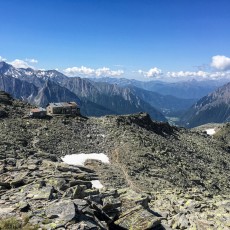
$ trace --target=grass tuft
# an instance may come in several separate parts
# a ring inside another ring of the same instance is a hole
[[[22,229],[22,225],[21,222],[14,217],[10,217],[12,218],[3,219],[5,220],[0,220],[0,230],[15,230]]]
[[[24,222],[24,224],[19,220],[14,217],[9,218],[0,220],[0,230],[38,230],[38,226],[36,225],[32,225],[29,223],[28,222],[29,218],[25,217]]]

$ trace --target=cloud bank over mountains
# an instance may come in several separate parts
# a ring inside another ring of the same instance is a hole
[[[213,79],[230,78],[230,72],[214,72],[196,71],[181,71],[177,72],[167,72],[166,76],[169,78],[177,79],[177,78],[181,79],[186,78],[186,79],[190,78],[201,79]]]
[[[160,78],[162,75],[163,74],[161,69],[160,69],[156,67],[149,69],[148,71],[138,70],[138,73],[144,76],[144,77],[151,78]]]
[[[59,71],[70,77],[76,77],[74,76],[85,77],[127,77],[127,76],[141,80],[147,79],[170,80],[170,79],[179,80],[198,79],[196,80],[215,79],[230,78],[230,58],[226,56],[222,55],[216,55],[211,58],[211,63],[208,65],[210,66],[209,71],[205,70],[189,71],[171,71],[165,72],[161,69],[157,67],[153,67],[148,70],[144,70],[140,69],[136,71],[132,71],[124,68],[124,66],[116,66],[119,69],[113,70],[108,67],[97,68],[93,68],[84,66],[77,67],[77,66],[73,67],[69,67],[62,70],[59,67]],[[8,60],[0,55],[0,61],[5,61],[17,68],[26,68],[39,69],[35,67],[38,63],[38,60],[34,58],[25,58],[24,60],[18,59],[11,61],[7,61]]]
[[[26,68],[24,69],[28,68],[37,69],[33,66],[38,63],[38,60],[37,60],[33,58],[29,59],[31,58],[26,58],[25,60],[17,59],[14,60],[10,62],[7,62],[12,65],[16,68]],[[0,62],[1,60],[1,55],[0,57]],[[3,59],[2,61],[4,61]],[[6,62],[6,59],[5,60]]]
[[[151,79],[176,79],[181,80],[186,79],[191,79],[191,78],[203,80],[208,79],[213,79],[230,78],[230,72],[224,71],[216,71],[212,72],[202,71],[201,70],[197,71],[186,71],[168,72],[164,73],[163,71],[155,67],[147,71],[139,70],[137,72],[146,78]]]
[[[112,70],[109,68],[105,67],[96,69],[90,68],[84,67],[86,66],[83,66],[79,67],[73,67],[64,69],[63,72],[68,76],[79,76],[85,75],[91,77],[89,76],[97,77],[101,77],[105,76],[114,77],[120,76],[125,73],[124,72],[123,70]]]
[[[165,73],[160,69],[156,67],[152,68],[147,71],[141,70],[136,71],[141,75],[147,78],[152,78],[159,79],[163,78],[176,79],[187,79],[191,78],[202,79],[215,79],[226,78],[230,78],[230,58],[222,55],[217,55],[212,57],[212,61],[210,65],[210,66],[214,68],[214,70],[209,72],[200,70],[196,71],[181,71],[173,72],[175,71]]]
[[[13,61],[8,63],[14,66],[16,68],[31,68],[33,67],[29,65],[28,62],[24,61],[25,60],[16,59]]]

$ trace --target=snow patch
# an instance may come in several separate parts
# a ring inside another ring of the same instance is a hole
[[[103,163],[110,164],[108,156],[103,153],[92,153],[88,154],[80,153],[82,154],[77,154],[67,155],[61,158],[63,161],[64,162],[68,164],[75,165],[84,166],[85,161],[89,159],[90,160],[98,160],[102,162]]]
[[[215,128],[212,128],[204,130],[206,131],[208,135],[214,135],[216,133]]]
[[[104,187],[99,180],[92,180],[91,183],[92,183],[92,187],[95,188],[100,189]]]

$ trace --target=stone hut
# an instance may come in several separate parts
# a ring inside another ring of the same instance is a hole
[[[38,118],[42,118],[46,117],[47,114],[46,109],[39,107],[41,108],[35,108],[30,110],[30,115],[29,113],[30,117]]]
[[[58,103],[49,103],[46,108],[47,114],[50,115],[60,115],[64,114],[69,115],[80,115],[80,109],[76,102],[60,102]]]

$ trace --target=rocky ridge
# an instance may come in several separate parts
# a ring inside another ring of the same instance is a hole
[[[6,109],[8,116],[0,118],[0,170],[1,174],[0,187],[0,229],[8,229],[5,227],[14,224],[20,229],[186,229],[228,229],[230,225],[229,210],[230,199],[229,194],[229,153],[219,140],[211,137],[204,133],[171,126],[169,124],[152,121],[148,115],[144,113],[124,116],[108,116],[100,118],[66,117],[56,117],[50,120],[28,119],[22,119],[23,114],[30,106],[19,101],[12,100],[8,94],[0,93],[0,107]],[[68,165],[62,162],[61,157],[67,154],[86,153],[100,153],[102,152],[109,156],[110,164],[103,164],[97,161],[88,160],[84,167]],[[105,188],[100,190],[92,187],[92,180],[100,179]]]
[[[1,92],[0,96],[1,106],[12,106],[11,111],[14,115],[13,117],[10,112],[0,121],[1,131],[0,154],[0,171],[1,175],[0,186],[0,229],[100,229],[127,229],[131,227],[143,229],[151,228],[156,226],[161,227],[161,218],[156,216],[151,210],[148,205],[150,200],[148,195],[144,195],[138,194],[128,188],[119,190],[111,188],[106,188],[101,191],[92,187],[92,181],[98,179],[96,172],[88,168],[68,165],[62,162],[60,158],[64,151],[68,152],[68,146],[59,145],[55,141],[52,136],[46,140],[48,145],[43,145],[42,140],[43,134],[49,132],[50,127],[56,127],[51,131],[56,132],[55,128],[62,126],[67,127],[69,122],[73,122],[78,127],[88,121],[84,118],[79,118],[71,119],[62,117],[52,120],[53,125],[48,120],[22,119],[21,113],[17,113],[12,105],[17,105],[23,112],[27,106],[20,107],[20,101],[14,101],[8,94]],[[49,150],[53,146],[57,153]],[[87,144],[79,147],[84,149]]]

